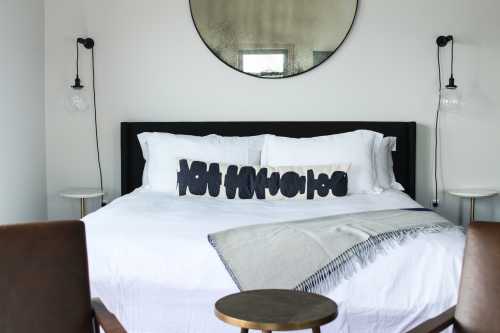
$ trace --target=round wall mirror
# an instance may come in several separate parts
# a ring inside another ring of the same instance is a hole
[[[261,78],[283,78],[300,74],[319,66],[339,48],[349,33],[357,12],[358,0],[190,0],[191,13],[197,30],[207,47],[224,63],[241,72]]]

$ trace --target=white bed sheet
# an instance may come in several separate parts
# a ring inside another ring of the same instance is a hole
[[[238,291],[215,251],[207,241],[207,234],[243,225],[294,220],[363,211],[421,207],[402,192],[388,191],[381,194],[352,195],[331,200],[305,201],[234,201],[206,198],[181,198],[159,193],[139,190],[115,201],[106,207],[84,218],[86,224],[92,295],[103,299],[110,309],[115,312],[130,333],[150,333],[171,332],[188,333],[233,332],[238,330],[222,323],[213,315],[213,305],[218,298]],[[323,328],[323,332],[404,332],[424,320],[436,315],[456,302],[465,236],[461,232],[451,231],[443,233],[423,235],[409,241],[377,259],[327,294],[339,304],[339,318]]]

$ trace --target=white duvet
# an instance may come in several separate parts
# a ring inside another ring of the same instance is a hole
[[[222,323],[213,315],[213,305],[218,298],[238,291],[215,251],[207,241],[207,234],[244,225],[285,221],[372,210],[421,207],[404,194],[396,191],[389,191],[376,195],[352,195],[331,200],[305,201],[234,201],[206,198],[180,198],[155,192],[137,191],[115,201],[106,207],[86,217],[87,239],[92,293],[94,297],[100,297],[118,317],[130,333],[150,333],[173,332],[185,333],[234,332],[239,330]],[[446,309],[456,302],[465,236],[456,230],[443,233],[422,235],[383,255],[326,295],[339,304],[339,317],[332,323],[324,327],[322,332],[403,332]]]

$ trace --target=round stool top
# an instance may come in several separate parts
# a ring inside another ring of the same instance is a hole
[[[316,328],[326,324],[334,320],[337,316],[338,311],[336,303],[328,298],[320,295],[297,291],[287,290],[253,290],[226,296],[215,303],[215,314],[221,320],[227,323],[241,328],[276,331],[286,331]]]
[[[453,189],[446,191],[450,194],[454,196],[466,198],[485,198],[495,196],[499,193],[498,192],[497,190],[489,189]]]
[[[99,197],[104,196],[104,192],[97,188],[70,188],[65,190],[60,193],[60,196],[68,198],[81,199],[86,199],[95,198]]]

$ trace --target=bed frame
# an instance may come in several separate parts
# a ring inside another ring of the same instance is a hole
[[[366,129],[376,131],[385,135],[397,137],[397,151],[393,152],[394,168],[397,181],[403,185],[408,195],[415,199],[416,149],[416,122],[335,122],[325,122],[125,122],[121,123],[121,165],[122,195],[127,194],[142,185],[142,174],[145,163],[137,136],[143,132],[167,132],[175,134],[183,134],[201,136],[212,134],[216,134],[224,136],[249,136],[269,133],[282,136],[293,137],[309,137],[341,133],[361,129]]]

